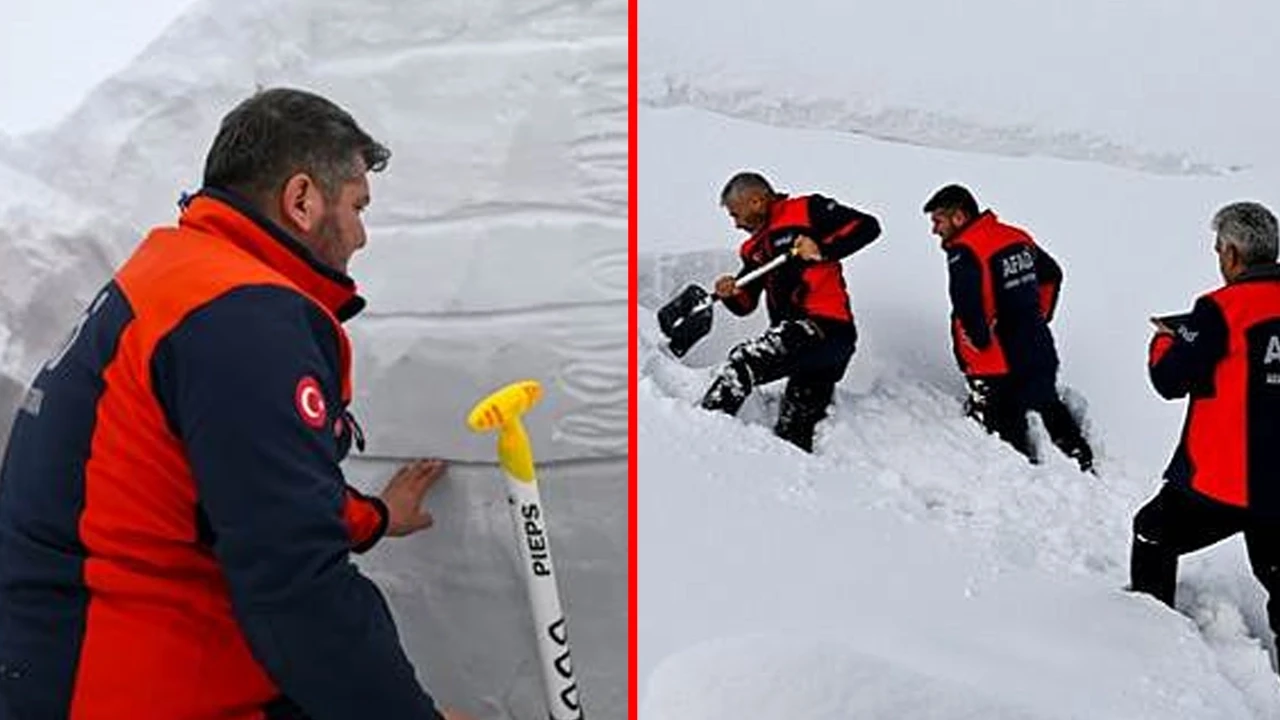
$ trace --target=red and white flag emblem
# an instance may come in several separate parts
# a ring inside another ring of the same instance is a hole
[[[301,417],[306,424],[317,429],[324,426],[326,417],[326,408],[324,398],[319,384],[313,377],[305,376],[298,381],[295,393],[295,405]]]

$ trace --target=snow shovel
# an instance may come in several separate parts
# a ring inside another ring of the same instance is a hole
[[[668,347],[676,357],[681,357],[698,341],[707,335],[712,327],[713,305],[719,298],[697,285],[690,285],[658,311],[658,320],[661,331],[669,338]],[[795,251],[791,253],[779,255],[767,263],[736,280],[734,288],[739,288],[783,264]]]
[[[527,380],[511,384],[493,393],[474,406],[468,416],[467,425],[475,432],[498,431],[497,454],[505,476],[508,504],[515,529],[522,570],[536,631],[535,638],[540,660],[547,706],[551,720],[584,720],[571,662],[567,626],[561,608],[546,528],[545,514],[541,504],[530,443],[520,417],[541,399],[542,391],[538,381]]]

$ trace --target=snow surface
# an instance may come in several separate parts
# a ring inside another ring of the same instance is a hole
[[[1194,296],[1219,284],[1208,219],[1225,202],[1252,198],[1279,209],[1280,163],[1270,129],[1251,114],[1280,106],[1268,81],[1272,6],[1261,3],[1184,4],[1161,14],[1152,3],[1017,4],[1013,2],[845,4],[800,0],[786,7],[717,0],[699,4],[640,4],[639,217],[639,666],[641,718],[1280,718],[1280,699],[1261,589],[1251,576],[1239,538],[1183,559],[1175,611],[1125,591],[1131,514],[1154,493],[1181,426],[1184,404],[1159,401],[1146,380],[1147,316],[1189,308]],[[686,284],[735,270],[739,235],[716,200],[723,182],[739,169],[761,170],[787,192],[823,192],[879,216],[883,237],[844,263],[860,331],[859,348],[810,457],[771,436],[781,384],[757,392],[736,421],[694,408],[727,347],[764,327],[717,310],[713,333],[680,362],[663,350],[652,311]],[[1101,480],[1084,475],[1050,446],[1046,465],[1035,467],[960,415],[963,386],[948,344],[945,262],[920,206],[947,182],[964,182],[1004,220],[1028,228],[1062,263],[1067,274],[1054,331],[1064,363],[1058,379],[1101,456]]]
[[[373,492],[408,458],[435,455],[453,460],[453,471],[428,500],[438,524],[415,538],[387,541],[357,562],[387,591],[409,654],[436,698],[486,719],[545,717],[532,631],[491,436],[470,434],[463,421],[472,404],[492,389],[527,377],[542,381],[545,400],[528,415],[582,699],[590,717],[626,717],[627,478],[626,5],[622,0],[525,2],[482,0],[340,2],[336,0],[203,0],[192,5],[130,65],[99,86],[57,126],[0,142],[0,350],[0,415],[6,424],[32,371],[67,331],[77,311],[149,227],[175,221],[179,194],[198,188],[205,154],[223,114],[258,86],[295,85],[335,98],[394,153],[388,171],[372,178],[373,202],[366,216],[371,245],[351,265],[370,308],[349,325],[356,348],[354,409],[368,435],[367,454],[347,462],[353,484]]]
[[[1280,19],[1280,6],[1258,0],[1191,0],[1172,4],[1158,0],[1076,0],[1072,2],[901,0],[891,3],[839,3],[799,0],[782,7],[767,0],[712,0],[693,4],[654,0],[638,3],[641,100],[659,106],[694,104],[720,112],[781,125],[848,130],[899,141],[1013,155],[1033,154],[1110,163],[1164,173],[1214,173],[1280,161],[1270,120],[1275,94],[1272,69],[1280,65],[1280,50],[1272,37]]]

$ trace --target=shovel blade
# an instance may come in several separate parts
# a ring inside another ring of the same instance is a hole
[[[658,310],[657,317],[661,331],[669,337],[675,328],[683,324],[692,313],[701,305],[708,304],[709,296],[704,289],[696,285],[690,285]]]
[[[677,357],[681,357],[699,340],[710,332],[713,318],[711,297],[704,289],[696,285],[690,285],[658,311],[658,318],[660,329],[669,339],[669,348]]]

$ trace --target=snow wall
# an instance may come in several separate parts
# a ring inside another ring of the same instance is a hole
[[[317,91],[341,104],[394,153],[388,170],[372,177],[373,202],[366,216],[371,243],[350,268],[370,306],[349,325],[357,353],[355,410],[368,435],[368,448],[345,467],[353,484],[373,492],[407,459],[444,456],[455,464],[427,501],[437,526],[413,538],[388,540],[357,562],[386,592],[421,678],[439,700],[486,718],[545,718],[530,619],[512,548],[513,535],[490,436],[473,435],[464,425],[465,413],[483,394],[518,379],[541,380],[545,398],[528,416],[584,708],[594,718],[626,717],[627,533],[627,73],[626,3],[621,0],[557,2],[482,0],[340,2],[336,0],[207,0],[194,4],[129,66],[94,90],[77,110],[53,128],[0,144],[0,389],[0,437],[6,438],[14,407],[35,368],[67,332],[76,314],[149,227],[174,222],[180,192],[198,189],[205,155],[222,114],[259,87],[286,85]]]

